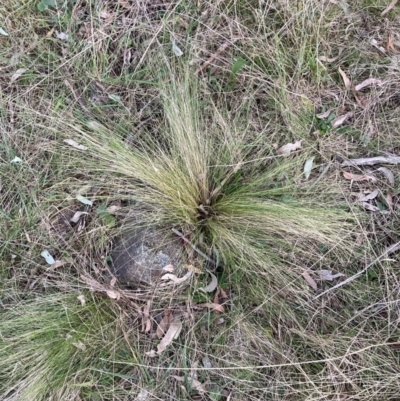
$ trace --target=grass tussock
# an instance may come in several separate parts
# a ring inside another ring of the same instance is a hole
[[[0,386],[0,400],[130,400],[146,392],[146,400],[360,400],[398,399],[399,349],[398,275],[397,253],[384,254],[385,247],[398,243],[398,167],[393,165],[394,185],[375,169],[349,168],[352,173],[376,175],[376,181],[346,181],[336,159],[399,153],[398,63],[397,4],[382,17],[387,1],[357,0],[353,2],[303,1],[163,2],[58,1],[42,10],[45,1],[30,0],[16,6],[6,0],[0,7],[0,42]],[[184,286],[158,292],[151,287],[151,298],[145,302],[127,297],[136,291],[113,288],[124,295],[118,300],[105,297],[111,278],[106,266],[114,238],[140,226],[151,227],[174,241],[173,229],[179,231],[199,250],[218,263],[217,284],[227,292],[223,315],[198,307],[199,303],[212,302],[214,295],[197,290],[210,280],[206,271],[214,268],[188,246],[187,260],[203,270]],[[152,333],[166,308],[182,319],[182,332],[160,356],[149,357],[160,341]],[[357,197],[379,188],[379,195],[368,203],[379,209],[373,212],[362,209]],[[302,147],[285,158],[276,154],[276,148],[302,140]],[[331,282],[320,278],[321,269],[346,275]],[[48,266],[40,255],[45,248],[62,266]],[[382,81],[355,92],[352,87],[370,78]],[[149,307],[150,333],[143,332],[144,307]],[[304,163],[314,156],[310,179],[304,179]],[[67,145],[63,140],[72,139],[88,149],[82,151]],[[76,199],[77,194],[94,201],[88,209]],[[335,290],[335,284],[361,272],[356,279]],[[332,124],[335,119],[351,111],[351,116],[339,126]],[[354,85],[346,90],[339,66]],[[304,270],[314,279],[317,291],[303,278]],[[70,221],[76,212],[86,212],[77,224]],[[82,275],[96,281],[97,289],[80,279]],[[107,216],[109,206],[118,212]],[[86,304],[76,298],[84,293]]]

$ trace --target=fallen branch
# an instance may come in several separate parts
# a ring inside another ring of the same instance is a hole
[[[375,157],[367,158],[351,159],[345,160],[339,165],[344,166],[371,166],[377,164],[400,164],[400,156],[379,156]]]

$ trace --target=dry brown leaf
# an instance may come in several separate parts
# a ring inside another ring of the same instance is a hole
[[[329,117],[329,116],[333,110],[334,109],[328,109],[326,112],[318,114],[316,114],[316,117],[319,119],[323,119]]]
[[[92,289],[97,291],[104,292],[112,299],[120,300],[121,295],[118,291],[112,290],[107,286],[100,283],[90,277],[84,275],[80,275],[80,279],[91,287],[92,287]]]
[[[170,272],[170,273],[174,271],[174,266],[171,264],[165,266],[161,269],[164,271]]]
[[[383,81],[379,79],[374,78],[370,78],[365,80],[364,81],[356,86],[355,85],[355,90],[358,91],[360,91],[366,87],[370,86],[371,85],[382,85],[383,83]]]
[[[389,192],[388,192],[385,198],[386,201],[390,210],[394,209],[393,208],[393,198],[391,193]]]
[[[86,301],[84,295],[79,295],[77,298],[81,303],[82,306],[85,306]]]
[[[317,285],[315,281],[307,271],[303,271],[301,274],[307,283],[316,291],[317,289]]]
[[[110,206],[106,209],[106,210],[108,214],[115,214],[119,209],[120,211],[121,207],[116,205],[112,205]]]
[[[276,150],[276,154],[279,155],[288,155],[293,151],[297,150],[297,149],[301,148],[301,146],[302,140],[300,140],[294,143],[289,143],[283,146]]]
[[[377,189],[368,194],[367,195],[361,194],[360,195],[358,199],[358,200],[363,202],[375,199],[378,195],[379,194],[379,190]]]
[[[113,277],[110,282],[110,286],[113,287],[114,287],[117,281],[117,278],[115,277]]]
[[[334,274],[333,275],[331,270],[318,270],[320,271],[316,271],[316,272],[320,277],[321,280],[330,281],[332,281],[337,278],[345,276],[343,273],[338,273]]]
[[[119,300],[121,296],[121,295],[118,291],[110,290],[106,290],[106,293],[108,297],[112,299]]]
[[[192,378],[187,378],[179,376],[174,375],[170,376],[180,382],[185,382],[187,381],[191,388],[201,393],[207,392],[206,391],[206,390],[202,384],[197,380]]]
[[[211,282],[205,287],[204,287],[198,289],[204,292],[212,292],[217,288],[218,282],[217,278],[214,274],[210,272],[211,278]]]
[[[160,342],[157,347],[157,354],[160,355],[167,347],[167,346],[171,344],[173,340],[177,338],[182,329],[182,323],[180,319],[181,318],[175,318],[171,323],[165,335]]]
[[[71,139],[64,139],[63,142],[77,149],[82,150],[87,150],[88,148],[84,146],[79,144],[75,141]]]
[[[386,47],[385,46],[386,51],[391,51],[396,54],[400,53],[399,52],[394,46],[393,40],[391,35],[389,34],[387,42]]]
[[[150,299],[144,307],[143,306],[142,323],[142,332],[148,333],[151,329],[150,308],[151,310],[151,303]]]
[[[201,307],[208,308],[218,313],[222,313],[224,312],[224,308],[222,305],[214,303],[202,303],[195,306]]]
[[[366,202],[362,202],[361,206],[367,210],[374,212],[378,212],[381,210],[376,206]]]
[[[10,84],[11,83],[17,80],[21,75],[27,71],[27,69],[25,68],[21,68],[17,70],[12,76],[10,80]]]
[[[391,185],[392,186],[393,186],[395,182],[394,175],[392,171],[385,167],[381,167],[377,169],[377,171],[381,171],[385,176],[388,180]]]
[[[84,215],[88,214],[88,212],[83,212],[77,211],[79,212],[75,212],[75,213],[71,219],[70,218],[70,222],[74,223],[78,223],[78,222],[83,214]]]
[[[355,174],[348,172],[343,172],[343,175],[345,179],[355,181],[368,181],[375,182],[377,181],[376,177],[373,176],[368,174],[361,175]]]
[[[346,89],[350,89],[351,87],[351,83],[350,79],[349,79],[344,71],[339,67],[338,70],[342,78]]]
[[[339,127],[341,125],[350,117],[353,115],[353,112],[347,112],[346,114],[339,116],[334,119],[331,124],[333,128]]]
[[[381,16],[383,16],[389,12],[390,10],[394,8],[397,3],[398,0],[394,0],[381,12]]]
[[[168,308],[164,310],[164,315],[159,325],[157,326],[156,335],[159,339],[161,339],[168,329],[168,328],[170,324],[173,319],[173,315],[171,311]]]
[[[192,276],[193,272],[194,271],[188,271],[183,277],[179,278],[175,275],[170,273],[166,274],[161,277],[162,280],[169,280],[176,284],[179,284],[185,281]]]

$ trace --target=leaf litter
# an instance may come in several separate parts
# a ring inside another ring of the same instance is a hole
[[[337,278],[346,276],[342,273],[338,273],[334,274],[333,275],[331,270],[318,270],[320,271],[316,271],[316,272],[319,276],[321,280],[328,281],[332,281]]]
[[[302,140],[300,140],[293,143],[289,143],[277,149],[276,152],[277,155],[288,155],[293,151],[300,149],[302,144]]]
[[[313,163],[315,156],[310,157],[305,163],[304,168],[304,172],[305,178],[307,181],[311,173],[313,167]]]
[[[361,175],[348,172],[343,172],[343,177],[348,180],[357,181],[367,181],[376,182],[377,180],[377,178],[375,176],[368,174]]]
[[[394,185],[395,181],[394,175],[392,171],[385,167],[381,167],[376,170],[382,172],[388,180],[392,187]]]
[[[317,284],[313,278],[311,276],[308,271],[304,270],[301,274],[307,283],[309,284],[312,289],[316,291],[317,289]]]
[[[171,344],[174,339],[177,339],[182,329],[182,325],[181,318],[177,316],[171,323],[165,335],[160,342],[157,347],[157,354],[159,355]]]
[[[212,278],[210,283],[205,287],[200,288],[198,289],[204,292],[212,292],[216,289],[218,285],[218,281],[216,276],[212,273],[210,271],[211,278]]]

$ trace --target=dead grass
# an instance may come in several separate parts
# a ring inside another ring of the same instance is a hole
[[[377,400],[398,398],[399,362],[398,265],[396,252],[380,258],[385,247],[398,241],[398,167],[391,167],[395,177],[394,187],[372,167],[377,183],[346,181],[331,156],[362,157],[399,152],[398,63],[398,5],[382,18],[387,2],[278,1],[192,2],[119,2],[59,2],[59,8],[39,13],[36,0],[16,6],[9,0],[0,5],[1,26],[10,36],[0,35],[0,343],[0,400],[34,399],[133,400],[142,388],[149,391],[146,399],[275,400]],[[128,220],[134,202],[145,223],[184,231],[202,249],[223,262],[224,269],[217,272],[218,282],[230,295],[222,315],[195,307],[213,297],[197,290],[209,280],[207,275],[193,276],[188,286],[175,288],[174,297],[151,295],[152,331],[166,306],[184,317],[182,333],[160,357],[152,358],[145,353],[156,348],[157,341],[141,331],[144,302],[123,297],[118,301],[107,298],[104,291],[88,292],[90,286],[78,278],[85,273],[102,285],[110,285],[104,265],[120,223]],[[317,270],[328,269],[350,276],[372,264],[360,278],[315,300],[315,296],[339,283],[318,280]],[[222,184],[224,197],[215,196],[215,218],[200,230],[197,217],[199,203]],[[96,200],[80,231],[68,221],[83,206],[74,198],[78,192]],[[361,210],[356,194],[378,188],[382,193],[370,202],[384,213]],[[329,108],[336,117],[350,111],[354,114],[337,129],[315,117]],[[355,86],[371,76],[384,82],[357,92],[345,89],[339,66]],[[302,139],[302,149],[287,159],[275,158],[275,148]],[[96,210],[101,205],[122,207],[114,217],[118,225],[109,225]],[[47,266],[40,254],[45,249],[65,264],[57,268]],[[90,148],[83,153],[61,142],[70,137]],[[319,287],[315,293],[300,274],[307,268]],[[304,161],[316,156],[309,181],[303,178]],[[172,53],[172,40],[184,53],[179,59]],[[87,346],[84,350],[71,343],[68,333]],[[243,163],[239,185],[235,182],[236,166]],[[55,37],[55,30],[70,35],[66,42]],[[195,391],[193,379],[198,380],[207,391]],[[76,297],[84,293],[88,304],[82,306]],[[27,69],[11,83],[12,76],[21,68]],[[345,168],[352,173],[365,173],[367,169]],[[318,183],[314,184],[328,163],[330,167]],[[198,188],[198,176],[207,173]],[[393,205],[384,202],[390,194]],[[178,187],[182,201],[176,202]],[[10,163],[17,156],[22,162]]]

